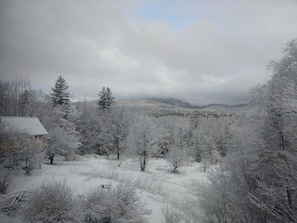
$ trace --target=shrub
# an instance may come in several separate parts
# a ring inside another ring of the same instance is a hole
[[[165,220],[166,223],[176,223],[180,222],[180,217],[178,215],[177,210],[175,210],[167,201],[166,207],[162,209],[162,213],[164,214]]]
[[[26,220],[33,223],[42,222],[46,223],[55,222],[80,222],[78,217],[80,217],[75,198],[72,189],[66,185],[66,182],[57,182],[52,180],[50,181],[45,181],[40,185],[33,189],[31,198],[28,205],[25,209],[23,215]]]
[[[126,222],[133,223],[141,223],[147,221],[146,216],[150,215],[150,211],[146,209],[144,205],[140,200],[136,192],[133,188],[121,185],[113,189],[105,190],[99,187],[96,188],[89,192],[83,205],[83,209],[85,214],[85,222],[90,223],[108,222],[115,223],[122,223]]]

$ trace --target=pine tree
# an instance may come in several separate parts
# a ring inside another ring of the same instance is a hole
[[[106,94],[107,102],[107,106],[109,107],[114,104],[115,97],[113,97],[111,89],[108,87],[107,88]]]
[[[58,106],[59,105],[64,107],[64,106],[68,107],[69,103],[69,97],[70,97],[68,92],[67,91],[68,87],[69,88],[64,78],[60,75],[57,80],[55,84],[55,88],[52,88],[53,93],[50,94],[52,98],[54,107]]]
[[[99,99],[98,104],[102,110],[108,109],[109,111],[110,106],[114,104],[114,102],[115,98],[112,95],[111,89],[108,86],[107,88],[103,87],[101,91],[100,91],[98,95],[99,95],[100,98]]]
[[[104,110],[106,107],[106,100],[107,102],[106,95],[106,90],[104,86],[101,91],[100,91],[98,95],[99,95],[99,99],[98,104],[100,107],[100,108]]]

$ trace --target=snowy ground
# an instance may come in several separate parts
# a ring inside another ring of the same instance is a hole
[[[66,181],[74,190],[78,194],[84,194],[93,187],[104,185],[109,185],[113,186],[120,183],[132,186],[136,188],[143,201],[152,212],[150,219],[150,223],[160,223],[165,222],[165,215],[173,217],[177,213],[183,220],[180,222],[198,222],[193,220],[194,215],[199,215],[197,208],[197,201],[193,194],[192,185],[197,181],[204,181],[206,177],[202,167],[197,163],[193,162],[189,163],[180,169],[178,173],[172,173],[171,168],[165,160],[161,159],[154,159],[150,160],[145,173],[139,171],[139,166],[137,160],[126,158],[120,160],[110,159],[94,155],[81,157],[79,161],[70,162],[60,161],[56,161],[55,165],[43,164],[42,169],[33,171],[32,175],[28,176],[22,175],[17,176],[11,183],[7,193],[13,193],[30,189],[46,179],[52,179],[60,181]],[[0,212],[0,223],[17,223],[22,222],[17,218],[9,218]]]

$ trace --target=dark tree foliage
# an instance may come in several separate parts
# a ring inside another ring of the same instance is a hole
[[[100,91],[98,95],[99,95],[98,105],[100,106],[100,109],[105,110],[105,109],[109,110],[109,108],[113,105],[115,101],[115,97],[113,97],[111,89],[108,86],[107,88],[103,87],[101,91]]]
[[[60,75],[57,80],[55,84],[55,88],[52,88],[53,93],[50,94],[52,98],[54,107],[59,105],[68,107],[67,106],[69,105],[69,97],[70,97],[68,92],[67,91],[69,87],[68,86],[64,78]]]

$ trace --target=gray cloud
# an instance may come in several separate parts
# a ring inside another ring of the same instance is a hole
[[[95,98],[103,86],[110,86],[116,97],[176,97],[196,104],[213,103],[240,103],[247,100],[250,88],[267,79],[269,72],[266,68],[269,60],[281,58],[281,49],[287,41],[297,37],[297,31],[295,27],[297,5],[296,1],[290,0],[237,1],[233,0],[219,1],[139,1],[84,1],[78,0],[70,1],[47,0],[49,1],[30,0],[25,2],[20,0],[0,1],[0,78],[9,79],[19,76],[28,77],[35,86],[49,93],[59,75],[63,75],[70,87],[70,93],[79,98]]]

